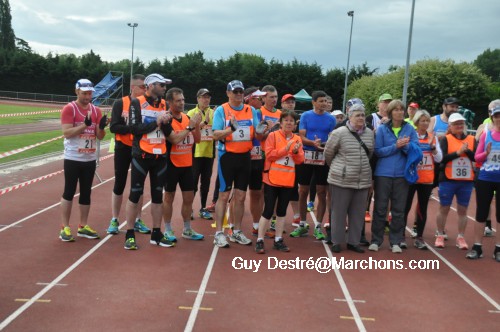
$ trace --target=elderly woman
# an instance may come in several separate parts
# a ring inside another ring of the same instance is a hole
[[[401,100],[392,100],[387,107],[387,114],[389,121],[379,126],[376,134],[375,153],[378,158],[375,170],[375,195],[374,218],[372,225],[372,240],[368,249],[372,251],[378,251],[383,242],[387,211],[390,202],[392,218],[390,225],[389,240],[392,253],[402,253],[400,244],[404,241],[403,236],[405,207],[409,184],[405,177],[405,173],[410,145],[415,146],[419,151],[417,135],[412,125],[404,121],[404,115],[405,107]]]
[[[362,229],[364,222],[365,204],[372,179],[370,164],[370,157],[373,152],[374,142],[374,133],[365,126],[365,106],[357,104],[350,108],[346,125],[333,131],[325,146],[325,160],[329,167],[328,179],[331,201],[332,216],[331,221],[332,243],[333,241],[332,251],[337,253],[341,252],[341,243],[345,242],[345,236],[346,216],[349,221],[347,249],[360,253],[365,251],[359,247]]]
[[[474,172],[473,167],[475,144],[474,136],[468,135],[466,130],[465,119],[460,113],[455,113],[450,115],[448,121],[449,127],[446,135],[440,138],[439,142],[443,153],[443,158],[439,178],[439,190],[440,208],[436,218],[437,228],[438,232],[435,242],[435,247],[440,248],[444,248],[444,232],[447,218],[454,195],[457,200],[458,228],[458,235],[456,241],[456,246],[460,249],[467,250],[468,246],[463,236],[465,232],[467,220],[467,209],[473,189]]]
[[[497,196],[500,191],[500,105],[492,109],[490,118],[492,121],[492,126],[483,131],[480,137],[479,143],[475,155],[476,162],[482,164],[480,168],[478,177],[475,185],[476,193],[476,222],[474,228],[474,244],[471,251],[465,256],[469,259],[477,259],[482,257],[482,238],[484,226],[491,208],[490,206],[496,190]],[[500,262],[500,233],[497,227],[496,238],[496,244],[493,257],[497,262]],[[495,206],[497,225],[500,221],[500,198],[495,199]]]
[[[422,250],[426,250],[427,246],[423,240],[423,234],[427,219],[427,210],[428,204],[433,187],[434,177],[434,166],[439,164],[442,159],[442,152],[435,136],[431,135],[427,132],[430,123],[431,115],[425,110],[418,110],[413,117],[413,124],[416,128],[420,147],[423,153],[423,157],[417,168],[418,178],[416,183],[410,185],[406,202],[405,217],[405,226],[409,212],[412,206],[415,193],[417,193],[418,202],[416,206],[414,228],[416,228],[416,238],[414,243],[415,247]],[[403,230],[403,238],[404,236],[404,228]]]

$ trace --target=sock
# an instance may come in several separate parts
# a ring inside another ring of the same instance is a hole
[[[256,223],[255,221],[253,224],[253,228],[257,230],[259,227],[259,222]]]
[[[463,239],[464,235],[463,233],[459,233],[457,237],[458,239],[458,237],[462,237]]]
[[[492,226],[491,220],[486,220],[486,227],[490,228],[491,230]]]
[[[281,238],[283,237],[275,237],[275,242],[277,242],[283,239]]]
[[[257,242],[262,242],[265,240],[263,238],[259,238],[258,237]]]
[[[128,229],[126,233],[126,239],[131,238],[135,238],[135,233],[134,229]]]
[[[137,222],[141,220],[140,218],[136,218],[135,221]]]
[[[191,229],[190,221],[188,220],[186,221],[184,221],[184,229]]]
[[[172,231],[171,222],[169,221],[170,222],[165,222],[165,227],[166,231]]]
[[[299,219],[300,218],[300,214],[299,213],[295,213],[297,214],[294,214],[294,219]]]

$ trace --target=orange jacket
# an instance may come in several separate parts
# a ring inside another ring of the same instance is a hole
[[[451,180],[466,181],[473,181],[474,177],[474,173],[473,166],[471,161],[466,154],[462,154],[459,158],[454,159],[446,164],[445,169],[445,174],[447,178]],[[446,138],[448,145],[448,154],[454,152],[458,151],[462,146],[464,142],[468,142],[469,147],[474,147],[474,136],[468,135],[464,140],[460,140],[451,134],[447,134]]]
[[[191,132],[182,141],[175,145],[171,145],[170,152],[170,159],[173,164],[177,167],[187,167],[192,166],[192,151],[194,142],[194,138]],[[189,124],[189,119],[187,115],[181,113],[181,122],[173,118],[171,123],[173,131],[176,133],[180,132],[186,129]]]

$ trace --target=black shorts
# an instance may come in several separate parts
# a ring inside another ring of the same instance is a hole
[[[219,155],[218,171],[220,186],[219,192],[227,192],[234,188],[242,191],[246,191],[250,180],[251,162],[250,152],[244,153],[236,153],[226,152],[220,156]]]
[[[296,175],[298,178],[298,184],[303,185],[310,186],[311,180],[314,174],[316,181],[316,185],[328,185],[327,181],[329,169],[328,165],[319,165],[305,164],[296,165]]]
[[[193,170],[192,166],[186,167],[177,167],[170,162],[168,162],[166,180],[166,182],[164,187],[166,192],[175,192],[177,185],[178,183],[182,191],[194,191],[195,186],[194,188]]]
[[[131,183],[129,199],[131,202],[137,204],[141,195],[143,195],[145,179],[149,173],[150,182],[151,200],[153,204],[161,204],[163,201],[163,184],[164,186],[167,170],[167,159],[162,156],[158,158],[147,158],[133,157],[132,161],[131,176]]]
[[[260,190],[262,189],[263,179],[262,173],[264,168],[264,161],[263,159],[261,160],[251,160],[251,168],[249,184],[249,189],[252,190]]]

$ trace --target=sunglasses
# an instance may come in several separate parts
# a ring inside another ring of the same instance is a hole
[[[166,87],[166,83],[155,83],[156,86],[156,84],[163,88],[164,88]]]
[[[91,83],[77,83],[79,89],[80,88],[92,87],[95,86]]]
[[[235,94],[243,94],[243,90],[233,90],[232,93]]]

